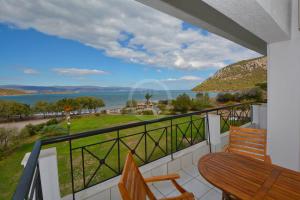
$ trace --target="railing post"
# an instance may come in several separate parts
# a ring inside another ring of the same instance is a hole
[[[206,115],[205,119],[206,117],[205,123],[206,121],[205,126],[205,131],[207,140],[209,147],[210,154],[212,152],[211,149],[210,133],[210,130],[208,117],[208,113],[206,111]]]
[[[190,135],[191,133],[191,145],[193,145],[193,118],[191,117],[193,117],[191,114],[190,119],[190,130],[191,128],[190,133],[191,131]]]
[[[209,140],[210,148],[211,152],[216,152],[220,150],[221,140],[220,122],[220,117],[219,115],[211,114],[207,114],[207,125],[209,133]]]
[[[72,142],[70,138],[69,140],[69,146],[70,160],[71,176],[72,192],[72,199],[75,200],[75,193],[74,184],[73,169],[73,165],[72,150]]]
[[[172,118],[170,122],[171,124],[171,159],[173,160],[174,159],[173,156],[173,123]]]
[[[35,185],[33,185],[31,190],[35,192],[30,195],[34,195],[36,200],[59,200],[61,199],[60,195],[59,184],[58,176],[57,157],[56,148],[47,148],[49,149],[42,150],[39,155],[38,161],[37,163],[34,177],[36,177],[36,180]],[[25,167],[27,164],[30,153],[27,153],[23,159],[21,164]]]
[[[118,151],[118,169],[119,173],[121,173],[121,169],[120,158],[121,160],[120,155],[120,140],[119,129],[117,132],[117,143],[118,147],[117,145]]]
[[[145,147],[145,163],[148,163],[147,150],[147,128],[145,123],[144,128],[144,135],[145,139],[144,137],[145,145],[144,144]]]

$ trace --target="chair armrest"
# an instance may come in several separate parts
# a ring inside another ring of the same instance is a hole
[[[160,181],[173,180],[180,178],[181,177],[177,174],[169,174],[167,175],[155,176],[147,178],[144,178],[144,181],[147,182],[156,182]]]

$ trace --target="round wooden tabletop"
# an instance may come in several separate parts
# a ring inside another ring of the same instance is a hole
[[[265,162],[237,154],[221,152],[222,153],[212,153],[202,157],[199,161],[198,168],[201,175],[210,183],[220,189],[241,199],[296,199],[300,200],[300,173],[277,166],[265,163]]]

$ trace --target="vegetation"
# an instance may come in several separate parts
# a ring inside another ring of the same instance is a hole
[[[83,110],[87,110],[89,113],[96,112],[98,108],[104,107],[105,105],[103,100],[98,98],[92,97],[88,97],[66,98],[62,99],[55,102],[50,103],[46,101],[40,101],[36,102],[34,106],[30,108],[30,105],[20,103],[13,101],[0,100],[0,118],[8,120],[11,118],[15,119],[17,118],[21,119],[32,116],[32,114],[39,113],[43,114],[44,118],[51,116],[56,116],[59,114],[63,114],[67,107],[72,112],[76,112],[80,114]]]
[[[20,103],[13,101],[8,101],[0,100],[0,118],[6,119],[10,119],[13,115],[14,116],[21,119],[30,115],[31,115],[32,111],[29,105]]]
[[[248,89],[252,88],[261,83],[266,82],[267,78],[267,69],[266,64],[267,60],[266,57],[262,57],[253,59],[242,61],[228,66],[223,68],[218,71],[211,77],[206,80],[194,88],[193,89],[194,91],[199,92],[217,91],[218,92],[228,92],[239,91]]]
[[[209,97],[208,93],[198,93],[195,99],[192,99],[186,94],[179,95],[176,99],[172,101],[173,109],[174,112],[187,113],[185,112],[192,111],[200,111],[202,110],[213,106],[212,100]]]
[[[216,101],[219,103],[238,102],[247,101],[252,101],[261,102],[263,99],[263,92],[261,88],[255,87],[256,88],[251,88],[251,89],[240,92],[232,93],[219,93],[216,98]]]
[[[128,108],[132,107],[136,107],[137,105],[137,101],[133,99],[132,100],[128,100],[126,103],[126,107]]]
[[[176,112],[185,113],[191,109],[191,104],[192,102],[189,96],[190,95],[188,95],[184,93],[185,94],[180,95],[175,99],[177,100],[173,100],[172,104],[173,106],[173,110]]]
[[[10,151],[5,151],[4,155],[0,156],[0,199],[11,199],[13,193],[15,189],[23,168],[21,165],[21,161],[26,153],[31,151],[34,143],[37,139],[42,138],[48,137],[49,132],[48,131],[51,126],[46,126],[42,129],[36,134],[32,136],[21,136],[16,132],[13,134],[11,134],[11,131],[15,131],[17,130],[6,130],[5,137],[8,135],[13,135],[18,135],[18,145],[12,146]],[[76,133],[85,131],[98,129],[135,122],[142,120],[147,120],[154,119],[155,116],[141,116],[138,118],[134,116],[130,115],[102,115],[98,117],[94,115],[89,116],[73,119],[72,120],[71,129],[71,133]],[[62,194],[65,194],[70,191],[69,167],[68,154],[68,146],[62,143],[56,144],[59,157],[59,171],[60,181],[62,189]],[[88,142],[93,143],[102,139],[96,136],[97,140],[91,136],[89,139],[84,141],[80,141],[77,145],[84,142]],[[62,128],[62,129],[66,130],[67,126],[65,121],[58,123],[57,126]],[[3,129],[0,129],[1,136]],[[4,145],[3,141],[0,143]],[[15,141],[14,139],[9,141]],[[64,178],[65,175],[68,178]]]
[[[149,105],[150,104],[150,100],[152,97],[152,95],[148,93],[145,94],[146,104]]]

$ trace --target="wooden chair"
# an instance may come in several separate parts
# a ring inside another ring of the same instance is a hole
[[[229,144],[225,147],[225,152],[229,152],[239,154],[246,156],[263,161],[267,162],[267,163],[271,164],[271,161],[270,156],[266,155],[267,139],[267,131],[264,129],[246,128],[230,126]],[[222,199],[225,200],[234,200],[237,199],[233,196],[224,192],[223,193]]]
[[[175,187],[175,188],[182,194],[176,197],[164,198],[162,200],[194,200],[194,195],[188,192],[178,184],[175,180],[179,178],[179,175],[175,174],[171,174],[162,176],[158,176],[147,178],[143,178],[143,177],[134,161],[131,152],[127,156],[127,157],[121,178],[118,186],[123,200],[146,200],[146,197],[151,200],[155,200],[157,199],[148,187],[147,183],[161,181],[171,181]]]
[[[271,163],[270,155],[269,157],[266,153],[267,139],[267,131],[264,129],[247,128],[237,127],[231,126],[230,129],[229,142],[228,146],[225,150],[225,151],[239,154],[260,160],[270,163]]]

